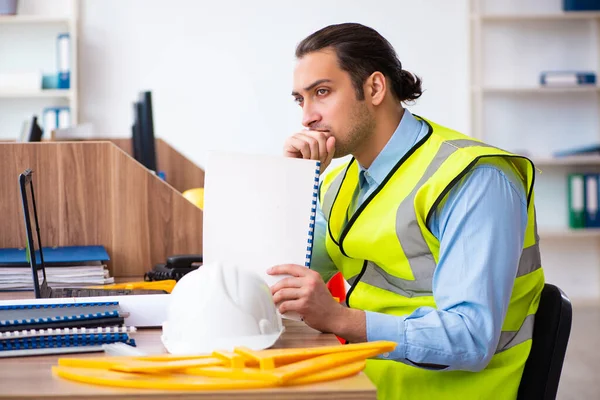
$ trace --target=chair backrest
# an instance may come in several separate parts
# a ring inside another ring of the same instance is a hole
[[[569,298],[556,286],[546,283],[543,289],[538,309],[536,313],[531,350],[525,366],[518,393],[518,399],[536,400],[541,399],[555,399],[557,392],[563,363],[570,334],[572,319],[572,307]]]

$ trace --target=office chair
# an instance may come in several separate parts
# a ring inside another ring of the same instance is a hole
[[[518,393],[518,399],[538,400],[555,399],[557,392],[564,359],[570,334],[572,319],[572,307],[569,298],[556,286],[546,283],[543,289],[538,309],[536,313],[531,350],[526,362]]]

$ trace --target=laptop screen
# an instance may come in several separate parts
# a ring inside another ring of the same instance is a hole
[[[41,250],[42,246],[37,212],[32,177],[33,171],[27,170],[21,174],[19,178],[27,239],[26,248],[26,256],[32,269],[33,279],[33,285],[36,298],[41,298],[43,292],[47,290],[47,284],[42,251]]]

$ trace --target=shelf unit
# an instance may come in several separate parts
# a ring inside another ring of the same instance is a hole
[[[600,298],[600,228],[570,229],[568,222],[568,192],[567,177],[569,173],[600,173],[600,155],[555,158],[551,155],[557,151],[600,143],[600,85],[572,87],[544,87],[539,84],[539,76],[542,71],[563,70],[593,71],[600,79],[600,12],[562,12],[562,0],[470,0],[470,69],[471,135],[493,145],[530,157],[536,166],[535,187],[535,201],[542,256],[547,281],[556,283],[569,295],[579,301]]]
[[[51,24],[62,23],[67,24],[71,23],[73,19],[65,17],[57,16],[35,15],[18,15],[0,15],[0,24],[26,24],[53,23]]]
[[[509,21],[537,21],[544,20],[542,21],[565,20],[593,20],[600,19],[600,12],[564,12],[559,12],[530,13],[514,14],[479,14],[475,13],[471,15],[471,19],[477,21],[477,20],[493,22],[496,21],[502,22]]]
[[[600,238],[600,229],[594,228],[590,228],[586,229],[548,229],[537,232],[542,239],[556,239],[561,240],[567,238]]]
[[[516,86],[512,87],[508,86],[503,87],[501,86],[495,86],[473,87],[471,92],[480,92],[493,94],[495,93],[502,94],[500,93],[513,94],[554,94],[577,93],[595,93],[600,91],[600,86],[592,85],[587,86],[575,87],[550,87],[528,86]]]
[[[582,166],[586,167],[591,166],[600,166],[600,155],[581,155],[583,156],[571,157],[560,157],[562,158],[544,157],[532,158],[532,160],[537,167],[547,167],[570,166]]]
[[[600,142],[600,85],[572,87],[545,87],[538,84],[539,74],[545,70],[581,70],[598,72],[600,64],[600,12],[563,12],[560,0],[536,1],[532,0],[496,2],[492,0],[470,0],[470,17],[471,135],[489,143],[514,152],[529,155],[544,173],[537,173],[536,182],[542,192],[555,193],[550,199],[535,197],[540,209],[538,215],[540,229],[567,230],[566,174],[575,169],[579,171],[586,168],[596,172],[600,171],[600,156],[553,158],[552,152]]]
[[[23,92],[15,91],[0,91],[0,98],[4,98],[8,99],[15,98],[61,98],[72,99],[74,96],[74,91],[70,89],[45,89],[47,90],[27,91],[21,91]]]
[[[43,108],[53,106],[66,106],[70,108],[71,125],[79,124],[78,68],[77,57],[79,0],[20,0],[17,15],[0,15],[0,60],[0,72],[17,72],[40,71],[46,74],[56,73],[56,42],[58,33],[68,32],[70,36],[70,89],[43,89],[28,91],[0,90],[0,139],[18,139],[22,123],[33,115],[37,115],[39,125],[43,123]]]

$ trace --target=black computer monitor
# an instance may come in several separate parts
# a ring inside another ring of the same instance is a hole
[[[141,108],[141,104],[138,102],[133,102],[133,109],[134,121],[131,128],[132,130],[132,145],[133,155],[134,159],[143,164],[142,153],[142,134],[140,122]]]
[[[37,116],[33,116],[30,124],[27,139],[30,142],[40,142],[43,134],[43,132],[40,126],[38,125],[37,120]]]
[[[138,112],[140,137],[140,162],[149,169],[155,171],[157,170],[157,166],[155,146],[155,140],[153,122],[153,115],[151,95],[150,91],[140,92]]]

